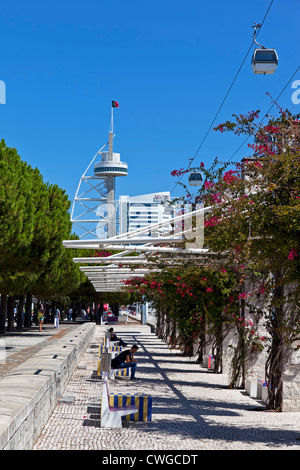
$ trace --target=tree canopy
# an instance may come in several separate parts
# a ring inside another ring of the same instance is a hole
[[[7,295],[14,296],[24,295],[30,293],[39,298],[53,300],[74,291],[86,279],[72,260],[74,254],[65,250],[62,244],[62,240],[76,237],[71,232],[71,225],[69,212],[70,202],[64,190],[55,185],[44,182],[41,173],[23,161],[14,148],[8,148],[3,139],[0,143],[0,176],[1,180],[0,197],[0,287],[1,299],[0,322],[0,334],[5,332],[5,311]]]

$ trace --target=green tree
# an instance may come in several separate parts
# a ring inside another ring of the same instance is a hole
[[[1,297],[0,320],[0,334],[3,334],[5,329],[5,317],[7,297],[7,293],[15,293],[14,288],[19,282],[21,277],[20,272],[24,271],[26,265],[23,261],[22,255],[26,252],[31,243],[34,231],[34,210],[35,206],[31,196],[34,184],[33,171],[25,162],[23,162],[15,149],[7,147],[3,139],[0,143],[0,176],[1,180],[0,195],[0,222],[1,226],[0,237],[0,285]],[[24,280],[20,282],[24,284]]]
[[[26,294],[27,300],[27,307],[25,319],[26,326],[30,326],[30,311],[32,294],[47,299],[52,299],[63,296],[72,291],[84,281],[84,277],[77,266],[73,263],[71,253],[63,248],[62,240],[72,238],[69,212],[70,202],[64,190],[55,185],[44,183],[43,178],[38,169],[33,169],[22,160],[15,149],[8,148],[2,139],[0,146],[0,174],[2,185],[0,189],[0,220],[1,224],[0,239],[0,287],[1,297],[0,320],[0,334],[5,334],[5,318],[7,297],[21,296],[19,305],[22,306]],[[22,328],[23,312],[21,307],[18,317],[18,327]]]

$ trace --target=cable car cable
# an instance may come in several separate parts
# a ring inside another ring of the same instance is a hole
[[[260,126],[262,122],[269,113],[275,104],[279,99],[290,83],[300,68],[300,66],[298,66],[296,70],[288,81],[275,100],[271,106],[265,114],[261,120],[256,126],[255,129],[256,129]],[[250,134],[244,141],[233,154],[227,162],[228,164],[231,160],[238,152],[250,138]]]
[[[238,76],[252,48],[253,44],[253,38],[250,46],[232,82],[224,98],[208,129],[205,135],[194,156],[191,160],[192,161],[195,159],[199,152],[209,133],[215,121],[225,102]],[[256,37],[257,37],[266,19],[274,0],[271,0],[271,1],[262,21],[260,25],[259,31],[257,33]],[[182,176],[181,177],[175,184],[171,192],[172,193],[181,180]]]

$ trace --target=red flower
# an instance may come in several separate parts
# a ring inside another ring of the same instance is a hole
[[[289,252],[288,259],[290,260],[294,260],[294,258],[298,257],[298,253],[295,249],[291,249],[290,254]]]

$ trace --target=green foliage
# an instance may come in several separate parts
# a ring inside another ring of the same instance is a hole
[[[145,278],[135,278],[127,282],[129,293],[138,293],[155,306],[158,311],[162,309],[168,312],[169,316],[174,320],[178,329],[178,344],[183,346],[185,351],[189,352],[193,342],[198,340],[205,328],[210,333],[218,337],[218,347],[223,339],[219,336],[223,321],[232,321],[232,312],[237,306],[230,301],[237,287],[237,280],[235,274],[221,267],[217,270],[209,266],[203,267],[192,266],[187,268],[177,268],[165,270],[158,274],[153,274]]]
[[[15,149],[7,147],[3,139],[0,143],[0,175],[1,181],[0,198],[0,291],[2,295],[23,295],[28,292],[39,298],[54,299],[65,296],[74,291],[86,279],[72,260],[74,254],[63,247],[62,240],[74,237],[71,233],[71,225],[69,213],[70,202],[64,190],[55,185],[46,184],[38,169],[33,169],[22,160]],[[4,311],[0,313],[0,334],[4,332]]]
[[[34,203],[31,197],[34,182],[32,176],[32,170],[20,158],[15,149],[8,148],[3,140],[0,143],[0,177],[1,181],[0,192],[0,224],[1,228],[0,235],[0,273],[6,270],[8,266],[15,265],[18,259],[20,250],[26,250],[30,244],[32,239],[34,228]]]
[[[282,408],[282,377],[285,365],[289,360],[295,341],[300,340],[300,283],[300,125],[299,116],[278,107],[279,115],[269,119],[267,124],[258,126],[255,121],[260,116],[258,111],[238,116],[234,114],[234,122],[227,121],[214,129],[221,132],[233,132],[237,135],[257,136],[257,141],[249,146],[253,151],[253,155],[236,164],[231,162],[223,166],[216,160],[210,169],[200,168],[205,177],[205,182],[192,201],[189,194],[184,199],[195,204],[201,202],[212,208],[205,216],[205,246],[220,255],[214,261],[222,260],[226,267],[242,271],[240,279],[240,297],[253,305],[262,303],[246,287],[246,280],[255,281],[257,286],[256,290],[264,295],[266,302],[264,309],[265,323],[269,334],[268,357],[266,365],[266,377],[270,383],[269,392],[269,408],[277,410]],[[243,337],[243,348],[251,337],[248,330],[237,329],[238,335]],[[256,348],[261,348],[262,344],[257,340]],[[237,346],[242,349],[240,340]]]

